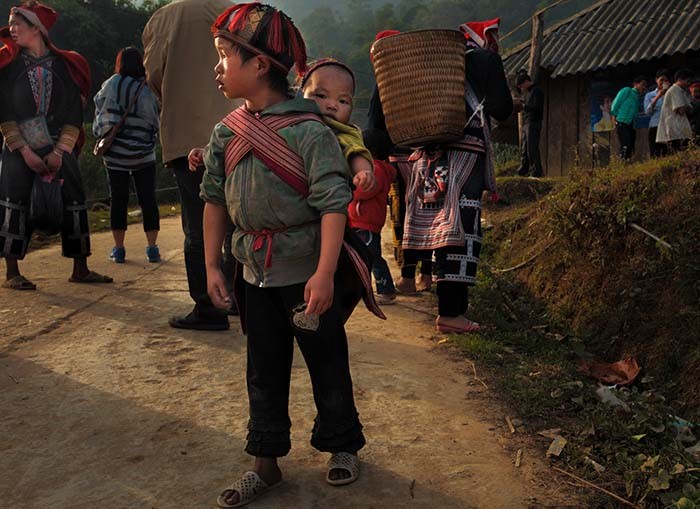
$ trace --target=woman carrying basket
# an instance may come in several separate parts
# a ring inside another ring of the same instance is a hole
[[[82,109],[90,87],[90,69],[84,58],[77,53],[58,49],[49,42],[48,32],[58,18],[55,10],[36,2],[28,2],[10,9],[9,26],[0,30],[0,38],[4,46],[0,46],[0,128],[4,141],[0,171],[0,257],[6,258],[7,274],[3,287],[19,290],[34,290],[37,286],[19,273],[18,261],[25,257],[32,230],[29,218],[29,200],[35,178],[60,179],[64,211],[62,221],[62,255],[74,260],[71,282],[84,283],[111,283],[112,278],[89,271],[87,264],[90,248],[87,209],[77,160],[82,138]]]
[[[108,174],[111,201],[110,214],[110,224],[115,243],[108,258],[116,263],[125,263],[124,239],[127,227],[127,211],[129,196],[129,180],[133,178],[139,204],[143,214],[143,226],[147,240],[146,257],[149,262],[156,263],[162,260],[156,243],[160,227],[158,206],[156,199],[156,162],[155,145],[160,123],[157,98],[145,84],[145,71],[141,54],[135,47],[128,47],[119,51],[115,65],[115,74],[105,81],[95,97],[95,116],[92,133],[98,138],[114,134],[111,130],[118,129],[111,144],[102,155]]]
[[[407,188],[407,203],[402,246],[404,250],[434,251],[437,277],[438,314],[436,324],[438,331],[459,333],[479,331],[479,324],[467,318],[469,286],[475,285],[482,240],[480,220],[481,214],[481,198],[484,190],[496,193],[492,146],[490,138],[489,116],[501,121],[509,117],[514,107],[498,50],[497,30],[498,19],[487,23],[466,23],[459,28],[467,39],[466,66],[466,81],[467,119],[463,140],[447,145],[431,145],[420,148],[411,155],[413,165]]]

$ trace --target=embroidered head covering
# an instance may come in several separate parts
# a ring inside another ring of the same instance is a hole
[[[459,30],[465,35],[469,45],[491,50],[498,53],[499,49],[499,39],[498,32],[500,24],[500,18],[496,18],[491,20],[478,22],[467,22],[459,26]]]
[[[339,67],[349,73],[352,79],[353,89],[353,95],[355,90],[355,76],[351,68],[347,65],[339,61],[332,58],[324,58],[315,61],[302,76],[300,84],[300,89],[303,90],[308,80],[312,73],[322,67],[333,66]]]
[[[225,10],[217,19],[212,27],[213,37],[222,37],[255,54],[268,58],[275,67],[286,73],[295,65],[298,73],[303,74],[306,70],[306,62],[307,58],[304,40],[290,18],[282,12],[271,6],[257,2],[237,4]]]
[[[29,0],[18,6],[15,6],[10,9],[10,14],[18,14],[24,17],[28,22],[37,27],[44,36],[48,39],[48,33],[55,23],[58,17],[58,13],[50,7],[42,4],[35,0]]]

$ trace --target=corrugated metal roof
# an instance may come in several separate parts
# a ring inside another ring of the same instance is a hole
[[[550,70],[552,78],[593,71],[694,50],[700,50],[700,0],[603,0],[544,31],[541,66]],[[526,42],[503,55],[506,74],[511,75],[528,66],[530,43]]]

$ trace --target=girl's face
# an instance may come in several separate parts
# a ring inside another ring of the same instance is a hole
[[[37,38],[41,37],[41,33],[38,28],[29,24],[22,16],[15,14],[11,14],[9,18],[9,27],[11,36],[14,42],[19,46],[24,48],[29,47],[35,42]]]
[[[252,91],[259,85],[257,77],[258,76],[256,64],[257,60],[255,57],[250,59],[244,63],[240,54],[232,44],[231,42],[218,36],[215,40],[215,45],[220,59],[214,68],[216,75],[216,80],[219,85],[219,90],[229,99],[241,98],[245,99],[249,98]]]
[[[304,97],[313,100],[319,107],[322,114],[330,117],[339,122],[348,124],[352,111],[353,81],[351,76],[343,69],[335,65],[326,65],[315,70],[309,78],[304,89]]]

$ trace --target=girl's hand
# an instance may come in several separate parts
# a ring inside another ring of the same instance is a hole
[[[327,311],[331,306],[333,302],[334,284],[334,273],[316,272],[308,281],[305,287],[304,295],[304,299],[307,304],[305,314],[310,315],[314,314],[321,315]]]
[[[193,148],[189,153],[188,157],[189,171],[195,172],[198,168],[204,164],[204,148]]]
[[[353,184],[360,189],[365,192],[372,192],[376,188],[377,184],[375,176],[373,172],[368,170],[364,170],[356,174],[353,179]]]
[[[20,149],[20,153],[25,163],[31,170],[40,175],[46,174],[48,171],[47,167],[44,161],[27,145],[26,145]]]
[[[62,163],[63,152],[59,152],[58,150],[54,150],[46,156],[44,158],[44,162],[46,166],[48,173],[54,175],[61,169]]]
[[[209,296],[214,306],[220,309],[229,309],[231,302],[231,298],[228,291],[224,275],[222,271],[220,269],[216,270],[207,270],[207,288]]]

